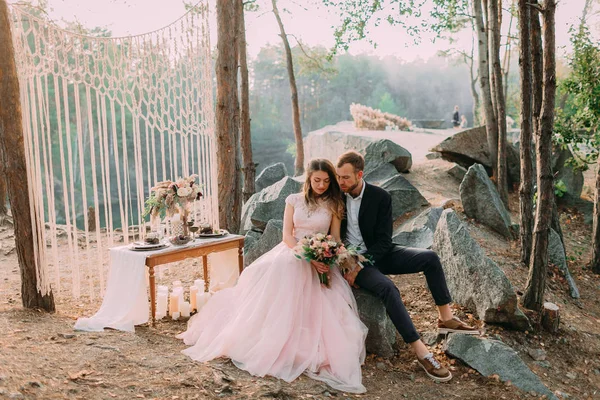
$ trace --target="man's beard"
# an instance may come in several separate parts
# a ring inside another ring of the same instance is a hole
[[[349,194],[353,194],[351,193],[358,187],[359,183],[359,181],[358,180],[355,184],[348,188],[345,192]]]

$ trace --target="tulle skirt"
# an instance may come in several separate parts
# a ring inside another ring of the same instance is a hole
[[[291,382],[303,373],[340,391],[355,393],[366,392],[362,382],[361,366],[365,357],[365,341],[367,329],[358,317],[355,300],[349,286],[336,267],[332,269],[329,289],[320,284],[317,273],[308,262],[298,259],[287,245],[281,243],[245,269],[235,287],[218,291],[201,310],[189,320],[187,331],[177,336],[190,346],[182,352],[195,360],[202,362],[221,357],[229,357],[236,366],[256,376],[270,375]]]

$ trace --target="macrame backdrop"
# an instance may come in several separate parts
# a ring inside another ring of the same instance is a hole
[[[135,36],[114,38],[101,31],[95,37],[66,31],[18,6],[11,6],[14,42],[20,85],[28,176],[32,209],[33,231],[37,237],[38,287],[44,295],[51,285],[56,297],[69,289],[75,298],[88,293],[91,299],[104,292],[108,247],[144,237],[147,224],[141,217],[150,188],[159,181],[197,174],[205,196],[195,207],[196,217],[218,228],[218,218],[213,90],[207,4],[201,2],[173,24],[151,33]]]

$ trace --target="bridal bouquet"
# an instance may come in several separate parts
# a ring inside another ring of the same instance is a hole
[[[321,233],[318,233],[311,236],[307,236],[299,241],[294,250],[298,259],[303,259],[309,262],[313,260],[323,263],[330,267],[336,265],[340,265],[350,254],[347,248],[342,243],[338,242],[330,235],[326,235]],[[328,273],[321,273],[319,276],[319,281],[329,287]]]

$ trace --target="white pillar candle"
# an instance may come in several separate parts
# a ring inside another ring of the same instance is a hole
[[[175,312],[173,313],[172,314],[172,319],[174,320],[178,320],[180,316],[180,312]]]
[[[157,289],[157,293],[168,293],[168,287],[164,285],[158,285]]]
[[[182,307],[181,316],[186,318],[190,317],[190,303],[188,302],[183,302]]]
[[[185,300],[184,298],[184,294],[183,287],[178,287],[176,292],[175,293],[177,294],[179,303],[179,311],[181,311],[181,309],[182,305]]]
[[[160,319],[163,317],[167,314],[168,302],[168,293],[161,292],[157,294],[156,305],[156,311],[157,315],[161,315]]]
[[[191,286],[190,289],[190,311],[193,311],[197,309],[197,297],[199,290],[199,288],[195,286]]]
[[[199,292],[204,292],[205,284],[205,283],[204,279],[196,279],[194,282],[194,286],[196,286],[197,287]]]
[[[169,300],[169,312],[172,316],[174,313],[179,311],[179,295],[176,293],[171,293]]]

